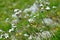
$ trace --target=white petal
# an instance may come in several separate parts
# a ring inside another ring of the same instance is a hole
[[[50,6],[49,8],[47,5],[46,10],[50,10]]]

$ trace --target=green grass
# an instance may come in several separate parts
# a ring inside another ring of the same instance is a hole
[[[41,13],[38,12],[40,11],[36,12],[36,14],[33,15],[33,16],[37,14],[37,13],[40,14],[39,16],[37,16],[35,20],[37,21],[33,23],[32,24],[28,22],[28,20],[27,19],[30,18],[32,17],[27,17],[29,18],[25,19],[23,17],[18,23],[17,25],[16,23],[17,27],[16,29],[15,27],[15,31],[11,33],[8,32],[8,31],[11,27],[10,21],[11,22],[12,21],[12,17],[10,16],[14,13],[14,9],[17,9],[15,8],[23,10],[30,7],[32,5],[34,5],[32,4],[36,1],[34,0],[0,0],[0,29],[1,29],[5,32],[1,33],[0,34],[0,35],[4,33],[8,33],[10,36],[9,38],[5,39],[4,37],[1,39],[0,40],[11,40],[12,38],[11,37],[13,34],[14,36],[15,34],[16,40],[29,40],[27,38],[29,37],[24,37],[23,34],[27,33],[27,34],[36,36],[35,35],[35,33],[40,31],[41,27],[43,31],[48,30],[49,30],[49,31],[54,29],[50,28],[50,25],[49,28],[42,28],[42,26],[43,26],[47,27],[43,24],[42,23],[42,18],[52,18],[55,22],[58,18],[60,21],[60,0],[49,0],[51,4],[49,6],[52,8],[53,5],[57,7],[56,9],[52,9],[49,11],[45,11],[41,14]],[[57,22],[59,25],[56,25],[56,28],[59,28],[54,31],[58,31],[54,33],[57,34],[50,39],[51,40],[59,40],[60,39],[60,22]],[[9,18],[9,22],[5,22],[6,18]],[[54,11],[55,13],[56,14],[51,14],[52,12],[50,11]],[[30,27],[26,27],[26,25],[28,25],[29,23]],[[17,33],[19,35],[16,36]],[[21,32],[21,36],[20,34]],[[19,32],[18,33],[18,31],[19,31]],[[34,40],[34,39],[33,38],[33,40]]]

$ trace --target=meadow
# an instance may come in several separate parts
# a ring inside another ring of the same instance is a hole
[[[0,0],[0,40],[60,40],[60,0]]]

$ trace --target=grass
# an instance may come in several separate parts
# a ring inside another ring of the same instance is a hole
[[[49,0],[51,4],[49,5],[52,8],[53,5],[57,7],[56,9],[51,9],[50,11],[45,11],[43,13],[40,13],[40,11],[37,11],[32,17],[29,17],[25,19],[22,17],[22,19],[18,22],[18,24],[16,24],[17,25],[17,28],[15,28],[15,30],[12,32],[10,33],[8,31],[11,28],[11,24],[10,23],[13,19],[11,16],[14,13],[14,9],[20,9],[20,10],[23,10],[30,7],[31,5],[33,5],[33,3],[35,2],[35,0],[0,0],[0,29],[3,30],[4,32],[0,32],[0,36],[1,34],[8,33],[9,34],[9,38],[6,39],[3,35],[3,38],[1,39],[0,40],[12,40],[12,36],[16,38],[16,40],[29,40],[27,39],[28,37],[26,37],[24,35],[26,33],[27,34],[35,36],[36,34],[35,33],[39,33],[41,28],[44,32],[46,30],[50,31],[54,29],[56,32],[54,33],[55,34],[55,36],[53,35],[53,37],[50,40],[59,40],[60,39],[60,21],[59,20],[60,20],[60,9],[59,8],[60,8],[60,0]],[[57,22],[59,25],[56,24],[56,26],[52,26],[56,28],[52,28],[51,25],[50,25],[46,28],[46,25],[45,25],[42,23],[42,18],[50,18],[53,19],[55,22]],[[36,22],[30,23],[28,21],[29,18],[32,18],[33,16],[36,16],[38,14],[40,15],[38,16],[35,19]],[[9,22],[5,22],[6,18],[9,18]],[[55,14],[52,14],[52,10]],[[29,25],[31,25],[29,27],[25,27]],[[45,26],[43,29],[42,26]],[[45,40],[44,38],[43,40]],[[34,40],[34,39],[31,39]],[[23,14],[25,14],[23,13]],[[31,13],[30,14],[31,14]],[[23,16],[24,16],[24,15]],[[58,21],[57,20],[58,20]],[[48,39],[47,40],[48,40]]]

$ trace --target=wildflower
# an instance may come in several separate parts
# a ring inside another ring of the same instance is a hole
[[[14,11],[15,13],[19,11],[19,9],[14,9]]]
[[[31,23],[35,21],[33,20],[35,19],[31,18],[27,20]]]
[[[21,18],[22,14],[22,11],[20,9],[19,11],[14,14],[18,17],[16,18]]]
[[[17,18],[21,17],[22,11],[18,9],[16,9],[14,10],[15,14],[12,15],[13,18]]]
[[[4,34],[5,38],[8,38],[10,36],[6,33]]]
[[[0,38],[1,40],[3,36],[3,35],[1,33]]]
[[[28,34],[24,34],[24,36],[30,36]]]
[[[45,11],[44,10],[44,7],[41,7],[40,13],[41,12]]]
[[[10,28],[12,29],[9,29],[9,33],[10,32],[14,31],[14,28]]]
[[[43,7],[40,9],[43,10],[45,8]]]
[[[47,1],[46,4],[49,5],[51,3]]]
[[[50,10],[50,7],[48,6],[47,5],[46,10]]]
[[[44,31],[42,30],[41,28],[40,32]]]
[[[13,28],[18,27],[14,25],[16,24],[12,24],[12,25]]]
[[[16,28],[18,26],[13,26],[11,27]]]
[[[4,31],[0,29],[0,32],[2,32]]]
[[[44,5],[42,3],[38,6],[42,7]]]
[[[12,14],[12,18],[17,18],[16,14]]]
[[[14,14],[19,15],[20,15],[22,11],[20,10]]]
[[[29,15],[30,14],[25,14],[24,18],[27,18]]]
[[[54,8],[56,8],[56,6],[51,7]]]
[[[34,37],[31,35],[27,38],[30,40]]]
[[[7,19],[4,21],[8,22],[9,18],[5,18]]]

